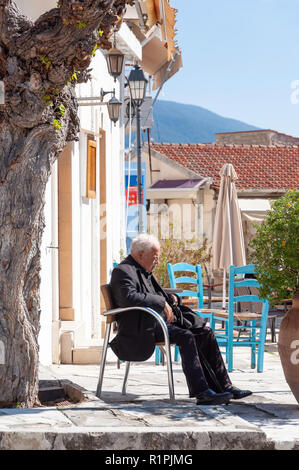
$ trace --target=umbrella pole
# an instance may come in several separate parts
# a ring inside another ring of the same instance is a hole
[[[226,310],[226,270],[224,267],[223,276],[223,292],[222,305],[222,309]]]

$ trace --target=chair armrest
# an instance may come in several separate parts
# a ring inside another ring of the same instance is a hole
[[[137,310],[142,311],[149,314],[155,318],[159,323],[162,328],[163,333],[166,346],[169,346],[169,336],[167,327],[166,323],[160,314],[159,314],[154,310],[150,308],[144,307],[126,307],[124,308],[117,308],[113,309],[103,312],[104,317],[105,316],[112,315],[117,315],[123,313],[127,311]]]

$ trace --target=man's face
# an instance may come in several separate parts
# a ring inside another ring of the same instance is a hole
[[[148,272],[152,272],[155,267],[158,263],[159,259],[160,250],[158,247],[154,247],[149,250],[145,251],[141,251],[139,254],[139,260],[137,260],[142,267]]]

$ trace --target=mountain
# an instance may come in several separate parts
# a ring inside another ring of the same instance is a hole
[[[231,132],[257,130],[258,128],[237,120],[226,118],[199,106],[192,105],[163,100],[159,100],[155,103],[153,112],[154,120],[154,127],[151,131],[151,136],[155,142],[182,143],[202,143],[215,142],[217,132]]]

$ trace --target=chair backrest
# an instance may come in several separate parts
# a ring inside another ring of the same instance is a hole
[[[105,284],[101,286],[101,292],[104,300],[105,306],[105,312],[114,308],[111,287],[109,284]],[[106,317],[105,315],[106,321],[106,323],[111,323],[115,321],[115,315],[107,315]]]
[[[255,266],[252,264],[240,267],[230,266],[229,273],[229,313],[233,313],[235,303],[237,302],[241,303],[248,302],[252,305],[256,303],[262,303],[262,308],[257,313],[267,314],[269,309],[269,304],[267,300],[262,298],[258,296],[260,284],[256,279],[252,278],[245,278],[242,280],[240,280],[240,275],[250,274],[254,274],[255,270]]]
[[[177,288],[181,284],[191,284],[195,286],[197,290],[183,290],[183,292],[178,294],[181,297],[196,297],[198,303],[197,308],[203,308],[203,292],[202,273],[200,265],[193,265],[186,263],[181,263],[174,264],[168,263],[167,267],[171,289],[172,288]],[[185,275],[177,277],[176,278],[175,273],[192,273],[192,275]]]

